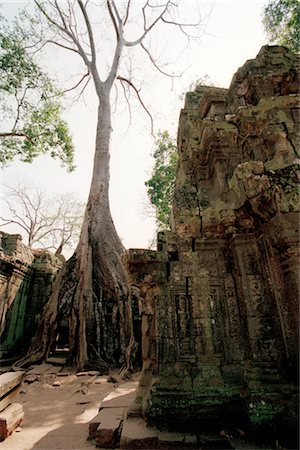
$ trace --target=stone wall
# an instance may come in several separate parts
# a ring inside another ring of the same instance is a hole
[[[180,115],[178,134],[179,157],[171,223],[172,231],[158,234],[158,251],[131,250],[130,267],[133,285],[140,289],[142,332],[143,375],[140,385],[140,406],[149,423],[170,428],[217,430],[228,427],[255,429],[279,422],[276,433],[287,427],[284,433],[288,437],[297,402],[295,398],[298,365],[299,293],[299,59],[285,48],[276,46],[264,46],[254,60],[247,61],[235,74],[229,89],[201,86],[186,95],[185,105]]]
[[[31,249],[22,243],[22,237],[19,235],[11,235],[6,233],[0,232],[0,358],[13,357],[27,350],[30,344],[32,338],[35,333],[42,310],[50,294],[52,282],[58,270],[62,265],[62,261],[47,251],[43,250],[35,250]]]

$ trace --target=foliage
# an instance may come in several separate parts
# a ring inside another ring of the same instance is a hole
[[[61,104],[62,94],[57,88],[55,84],[39,66],[24,45],[24,41],[16,26],[9,28],[5,22],[0,18],[0,119],[1,126],[0,131],[0,164],[5,165],[16,158],[20,158],[23,162],[31,162],[38,155],[48,153],[54,158],[59,158],[70,171],[73,167],[74,149],[71,136],[66,122],[62,118],[62,108]]]
[[[156,148],[153,155],[155,160],[155,162],[151,178],[145,183],[147,187],[147,193],[151,203],[156,209],[156,219],[159,230],[168,229],[169,227],[169,220],[171,208],[171,204],[174,188],[177,160],[178,159],[177,148],[174,139],[170,137],[168,131],[159,131],[155,143]]]
[[[260,401],[254,402],[249,404],[249,415],[251,422],[255,424],[259,424],[270,421],[271,420],[277,415],[281,412],[282,412],[284,407],[281,405],[275,404],[262,400]]]
[[[299,51],[300,37],[300,5],[299,0],[269,0],[268,4],[264,7],[263,18],[263,23],[266,31],[269,36],[270,40],[281,45],[284,45],[297,52]]]
[[[79,237],[79,233],[83,219],[84,205],[76,199],[74,195],[69,193],[64,193],[51,197],[45,193],[45,190],[39,187],[19,182],[14,186],[5,186],[5,193],[6,215],[4,218],[4,212],[0,219],[0,226],[16,226],[27,239],[28,246],[33,247],[41,247],[55,250],[57,255],[61,254],[62,250],[66,247],[72,247]]]

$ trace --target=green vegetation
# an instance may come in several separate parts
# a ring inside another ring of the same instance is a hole
[[[259,424],[270,421],[277,415],[282,412],[284,408],[282,405],[274,404],[261,400],[249,404],[249,415],[250,419],[253,424]]]
[[[156,208],[156,219],[159,231],[170,228],[169,220],[171,208],[171,204],[174,188],[176,168],[178,156],[177,151],[177,147],[173,138],[172,139],[167,131],[160,131],[157,136],[155,143],[156,148],[153,155],[155,159],[155,162],[151,178],[145,183],[147,187],[147,193],[152,205]]]
[[[56,88],[55,84],[39,66],[24,45],[24,39],[15,23],[11,29],[0,16],[0,145],[0,164],[5,165],[17,158],[25,162],[31,162],[38,155],[48,153],[54,158],[59,158],[69,170],[73,169],[74,148],[67,124],[61,117],[62,111],[61,101],[62,93]]]
[[[300,34],[300,5],[299,0],[269,0],[268,4],[264,7],[263,16],[263,23],[266,31],[271,41],[289,48],[294,51],[299,52]]]

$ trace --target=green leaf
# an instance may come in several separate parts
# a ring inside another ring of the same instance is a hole
[[[54,158],[58,158],[69,170],[74,170],[74,148],[71,135],[67,124],[62,117],[62,94],[54,82],[39,66],[34,58],[24,46],[24,40],[16,27],[9,28],[4,20],[0,18],[0,157],[0,164],[5,165],[17,158],[29,163],[39,155],[47,153]]]

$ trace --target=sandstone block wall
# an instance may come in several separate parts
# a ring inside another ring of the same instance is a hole
[[[141,407],[149,422],[187,428],[193,426],[217,427],[229,420],[257,425],[277,419],[282,411],[291,411],[295,405],[295,388],[298,366],[299,230],[299,59],[283,47],[264,46],[254,60],[247,61],[235,74],[229,89],[200,86],[193,92],[187,94],[184,108],[181,112],[178,133],[179,156],[171,222],[172,231],[158,235],[158,252],[131,251],[130,266],[134,285],[140,289],[140,301],[142,306],[143,378],[141,384]]]
[[[62,264],[61,260],[57,258],[47,251],[31,249],[22,243],[22,239],[20,235],[11,235],[6,233],[0,232],[0,358],[13,357],[27,350],[34,335],[44,306],[49,296],[55,275]]]

